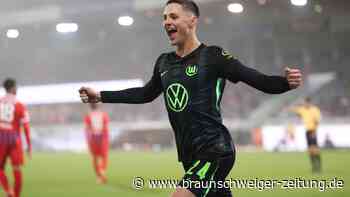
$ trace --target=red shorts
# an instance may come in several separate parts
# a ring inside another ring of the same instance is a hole
[[[14,144],[0,144],[0,169],[3,169],[5,166],[7,158],[9,157],[11,161],[12,166],[18,166],[23,165],[24,161],[23,150],[21,143],[18,143]]]
[[[89,144],[89,149],[91,154],[95,156],[100,156],[104,157],[107,156],[108,152],[108,143],[95,142],[91,140],[88,144]]]

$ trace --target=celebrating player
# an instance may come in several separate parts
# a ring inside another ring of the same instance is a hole
[[[27,111],[25,105],[20,102],[16,99],[16,94],[17,90],[16,85],[16,81],[13,79],[8,79],[4,81],[3,86],[5,89],[7,94],[4,97],[0,98],[0,182],[5,192],[8,197],[19,197],[21,192],[22,184],[22,176],[21,167],[23,164],[23,152],[21,138],[21,127],[24,126],[25,137],[27,145],[27,152],[30,159],[31,155],[31,142],[30,137],[29,116]],[[7,177],[4,170],[7,158],[10,158],[12,166],[14,178],[14,188],[12,189],[9,184]]]
[[[106,175],[106,171],[108,160],[109,136],[108,138],[109,124],[109,119],[108,114],[100,110],[96,103],[90,103],[91,112],[85,116],[84,123],[85,121],[85,127],[87,143],[92,157],[93,166],[96,174],[98,183],[103,184],[107,181]]]
[[[318,126],[321,118],[321,113],[319,108],[311,103],[311,99],[309,98],[305,98],[304,104],[302,106],[296,107],[291,109],[292,112],[294,112],[299,115],[303,122],[306,130],[306,136],[308,148],[308,150],[311,162],[312,170],[313,173],[320,173],[321,171],[321,163],[320,150],[318,146],[317,139],[317,134],[316,136]]]
[[[187,182],[195,183],[195,181],[223,181],[232,169],[235,159],[235,149],[229,132],[222,122],[220,103],[225,85],[226,79],[234,83],[243,82],[261,91],[272,94],[280,94],[298,87],[302,83],[301,72],[297,69],[286,68],[286,76],[269,76],[245,66],[228,52],[217,46],[207,46],[199,41],[196,32],[200,14],[198,6],[191,0],[169,0],[166,4],[163,14],[163,26],[169,38],[171,44],[177,49],[173,52],[161,54],[156,62],[151,80],[142,88],[133,88],[120,91],[106,91],[98,92],[88,87],[81,87],[80,96],[83,102],[124,103],[144,103],[151,102],[163,92],[167,110],[171,125],[174,131],[179,160],[183,165],[185,174],[178,187],[172,195],[174,197],[232,196],[230,189],[226,188],[195,187]]]

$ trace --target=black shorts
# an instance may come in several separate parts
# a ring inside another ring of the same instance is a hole
[[[210,161],[211,160],[198,160],[191,162],[183,162],[183,166],[186,172],[182,180],[178,184],[179,187],[185,188],[192,192],[196,197],[232,197],[231,188],[223,187],[223,183],[230,172],[234,164],[235,160],[235,153],[230,154],[230,155]]]
[[[308,130],[306,133],[306,135],[307,143],[308,147],[313,146],[318,146],[317,140],[316,131],[312,130]]]

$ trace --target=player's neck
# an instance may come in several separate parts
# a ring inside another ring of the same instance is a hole
[[[9,96],[16,96],[16,92],[8,91],[6,94]]]
[[[192,37],[185,41],[183,44],[177,45],[176,52],[176,54],[180,57],[184,57],[192,52],[200,46],[201,44],[197,37],[196,36],[192,36]]]

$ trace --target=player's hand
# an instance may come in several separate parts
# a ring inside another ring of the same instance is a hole
[[[98,92],[91,88],[87,87],[81,87],[79,90],[80,97],[83,103],[96,103],[100,102],[101,98],[100,99],[100,94]]]
[[[302,78],[302,74],[300,70],[298,69],[294,69],[287,67],[286,67],[285,71],[285,75],[289,84],[289,85],[291,89],[295,89],[302,85],[303,81]]]

